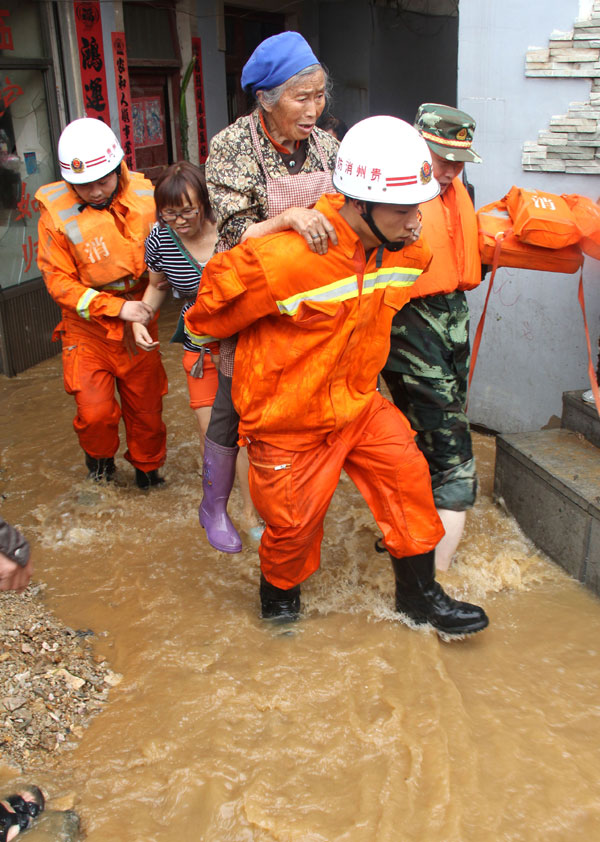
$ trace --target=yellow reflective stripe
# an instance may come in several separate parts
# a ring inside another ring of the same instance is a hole
[[[87,320],[90,320],[89,305],[92,299],[100,293],[93,289],[88,289],[80,298],[76,306],[76,310],[79,316]]]
[[[288,315],[294,315],[302,302],[319,302],[336,301],[340,302],[358,296],[358,283],[356,275],[325,286],[306,291],[276,302],[280,313]],[[384,267],[364,276],[363,283],[363,293],[369,294],[378,289],[383,289],[389,286],[396,287],[404,287],[413,285],[423,270],[407,267]]]
[[[103,290],[107,290],[124,291],[127,289],[128,281],[126,280],[119,280],[102,286],[100,289]]]
[[[363,285],[363,293],[371,293],[377,289],[385,288],[389,286],[399,288],[413,285],[422,273],[422,270],[408,267],[386,267],[364,276]]]
[[[184,327],[184,331],[187,338],[193,345],[200,348],[205,345],[212,342],[219,342],[219,339],[210,335],[201,335],[193,333],[185,324]]]
[[[332,301],[343,301],[358,295],[358,286],[357,275],[352,276],[322,287],[296,294],[284,300],[278,300],[276,303],[280,313],[288,315],[294,315],[299,308],[300,304],[306,301],[317,301],[321,302]]]

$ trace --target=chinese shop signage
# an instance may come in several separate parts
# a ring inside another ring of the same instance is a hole
[[[135,151],[133,141],[132,115],[129,80],[126,50],[125,34],[121,32],[112,32],[112,38],[113,56],[115,72],[116,88],[118,107],[121,145],[124,151],[126,164],[130,170],[135,170]]]
[[[205,112],[201,49],[201,39],[198,37],[192,37],[192,51],[195,58],[194,71],[194,86],[196,106],[198,139],[199,147],[199,162],[204,164],[208,155],[208,149]]]
[[[100,9],[100,3],[94,0],[87,2],[74,2],[79,59],[84,97],[84,105],[87,116],[101,119],[105,122],[109,123],[106,74],[105,68]]]

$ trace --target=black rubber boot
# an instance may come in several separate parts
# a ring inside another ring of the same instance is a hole
[[[96,458],[91,456],[85,452],[85,463],[88,470],[88,478],[96,482],[104,481],[109,482],[113,480],[116,468],[113,457],[104,457]]]
[[[428,623],[440,632],[450,635],[462,635],[474,633],[487,627],[489,620],[483,609],[473,604],[457,601],[448,596],[435,579],[435,571],[434,550],[428,553],[402,558],[391,557],[396,580],[396,610],[406,615],[416,624]]]
[[[297,585],[287,590],[278,588],[267,581],[261,573],[260,588],[261,612],[261,619],[277,620],[283,622],[294,622],[299,619],[300,609],[300,585]]]
[[[18,794],[1,799],[5,802],[0,804],[0,842],[5,842],[12,827],[18,826],[18,833],[27,829],[32,821],[44,810],[45,800],[43,793],[36,786],[28,786]],[[9,804],[13,812],[5,807],[4,803]]]
[[[136,484],[140,489],[147,490],[152,487],[159,486],[165,483],[164,478],[160,477],[157,469],[145,472],[135,467],[135,478]]]

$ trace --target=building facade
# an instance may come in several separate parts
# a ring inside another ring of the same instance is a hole
[[[412,121],[420,102],[431,101],[460,106],[477,118],[475,145],[485,162],[466,167],[478,207],[504,196],[513,184],[556,193],[580,193],[596,200],[600,195],[600,0],[448,0],[238,0],[234,5],[215,0],[4,0],[0,22],[0,370],[10,376],[59,350],[50,340],[59,312],[44,290],[36,265],[37,211],[33,197],[38,186],[57,178],[55,149],[60,131],[70,120],[86,115],[106,120],[120,138],[129,164],[155,178],[164,166],[185,156],[195,163],[205,161],[210,138],[252,106],[239,84],[241,69],[255,46],[266,37],[289,28],[302,32],[329,71],[335,87],[331,110],[349,125],[371,114],[390,114]],[[501,269],[493,292],[470,399],[470,414],[475,422],[502,432],[539,428],[560,414],[561,392],[587,385],[587,355],[577,295],[577,276]],[[593,345],[600,334],[600,264],[587,258],[583,278]],[[487,285],[469,294],[474,325],[482,309]]]

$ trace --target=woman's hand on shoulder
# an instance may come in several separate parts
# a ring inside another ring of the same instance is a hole
[[[143,324],[136,322],[132,323],[132,330],[135,342],[138,346],[144,350],[149,351],[159,346],[159,342],[153,340],[147,329]]]
[[[305,240],[311,251],[318,254],[324,254],[328,251],[329,241],[336,246],[338,242],[337,235],[333,226],[323,214],[313,208],[291,207],[281,214],[282,222],[286,222],[282,229],[291,228],[300,234]]]

